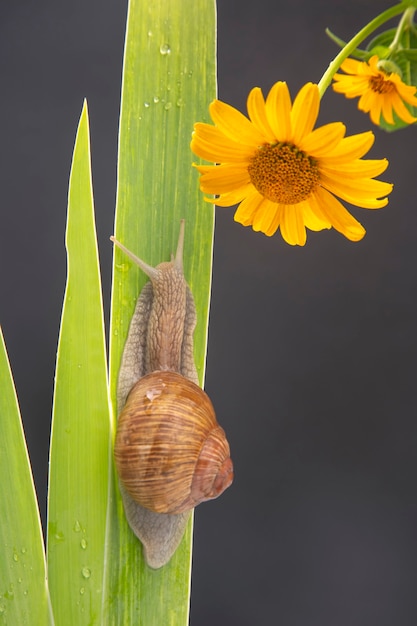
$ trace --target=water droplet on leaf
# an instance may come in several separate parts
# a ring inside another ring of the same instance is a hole
[[[160,46],[160,51],[161,55],[168,55],[171,53],[171,49],[169,44],[167,43],[165,43]]]

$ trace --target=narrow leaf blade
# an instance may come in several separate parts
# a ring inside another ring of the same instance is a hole
[[[50,460],[50,473],[48,519],[48,569],[52,603],[58,624],[101,624],[102,589],[108,484],[110,427],[105,343],[101,287],[95,227],[91,175],[89,131],[87,107],[85,102],[82,112],[77,133],[70,176],[66,241],[68,260],[68,273],[61,324],[57,361]]]
[[[185,0],[178,2],[130,0],[124,63],[121,116],[119,135],[118,186],[116,217],[116,237],[136,254],[153,266],[168,259],[176,247],[180,219],[185,218],[184,272],[195,298],[198,322],[194,337],[196,365],[203,383],[210,293],[214,218],[213,207],[204,202],[198,188],[198,174],[192,166],[193,157],[189,147],[194,121],[208,121],[208,105],[216,95],[215,38],[215,0]],[[108,624],[159,624],[180,626],[188,623],[191,562],[192,518],[187,528],[183,541],[168,565],[155,571],[148,568],[142,558],[141,544],[127,526],[115,476],[108,542]],[[115,404],[118,368],[136,298],[147,279],[118,250],[115,255],[110,340],[110,383],[112,398]],[[117,601],[120,596],[124,599],[122,609]]]
[[[0,498],[0,543],[1,549],[0,570],[0,623],[25,625],[36,624],[53,624],[47,588],[45,557],[39,513],[23,429],[12,376],[2,333],[0,328],[0,472],[2,478],[2,494]]]

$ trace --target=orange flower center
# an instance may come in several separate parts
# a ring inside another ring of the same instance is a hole
[[[248,172],[252,183],[259,193],[273,202],[285,204],[296,204],[308,198],[319,182],[320,178],[319,168],[316,161],[290,143],[280,143],[276,144],[265,144],[257,150],[248,167]]]
[[[377,93],[380,94],[390,93],[396,90],[395,84],[388,80],[387,80],[383,74],[379,74],[378,76],[374,76],[369,79],[369,85],[372,90]]]

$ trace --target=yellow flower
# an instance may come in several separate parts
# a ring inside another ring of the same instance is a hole
[[[220,206],[239,205],[235,214],[235,221],[271,236],[280,228],[284,240],[293,245],[304,245],[306,240],[306,228],[316,231],[333,227],[354,242],[364,237],[365,229],[344,207],[336,196],[351,204],[365,208],[379,208],[388,204],[385,196],[391,192],[393,185],[371,178],[382,173],[388,165],[387,160],[361,160],[375,140],[372,131],[344,138],[346,127],[340,122],[331,123],[313,130],[319,111],[319,93],[317,84],[308,83],[300,90],[292,106],[288,88],[285,82],[276,82],[265,101],[260,88],[253,88],[249,94],[247,104],[249,119],[226,103],[216,100],[210,106],[210,113],[215,126],[203,123],[195,124],[191,147],[194,153],[202,158],[220,165],[196,166],[201,174],[200,187],[204,193],[219,195],[217,199],[206,199]]]
[[[360,97],[358,104],[359,110],[369,114],[373,124],[379,125],[381,114],[388,124],[394,124],[393,110],[404,123],[413,124],[417,119],[413,117],[404,103],[417,107],[417,98],[415,97],[416,87],[407,85],[403,82],[398,74],[394,72],[387,72],[383,70],[383,63],[379,61],[378,56],[374,55],[366,63],[347,58],[340,67],[347,74],[335,74],[333,88],[337,93],[342,93],[348,98]]]

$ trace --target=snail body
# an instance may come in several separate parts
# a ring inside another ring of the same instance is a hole
[[[182,220],[176,255],[170,262],[164,262],[153,268],[136,257],[114,239],[111,239],[151,278],[140,294],[130,326],[120,366],[117,394],[118,416],[114,455],[125,512],[130,527],[143,544],[145,559],[150,567],[157,568],[167,563],[179,545],[192,509],[201,502],[217,497],[230,485],[234,477],[229,446],[223,429],[218,425],[212,404],[206,393],[198,385],[198,378],[193,356],[193,334],[196,323],[196,315],[193,297],[183,275],[183,262],[184,224]]]

